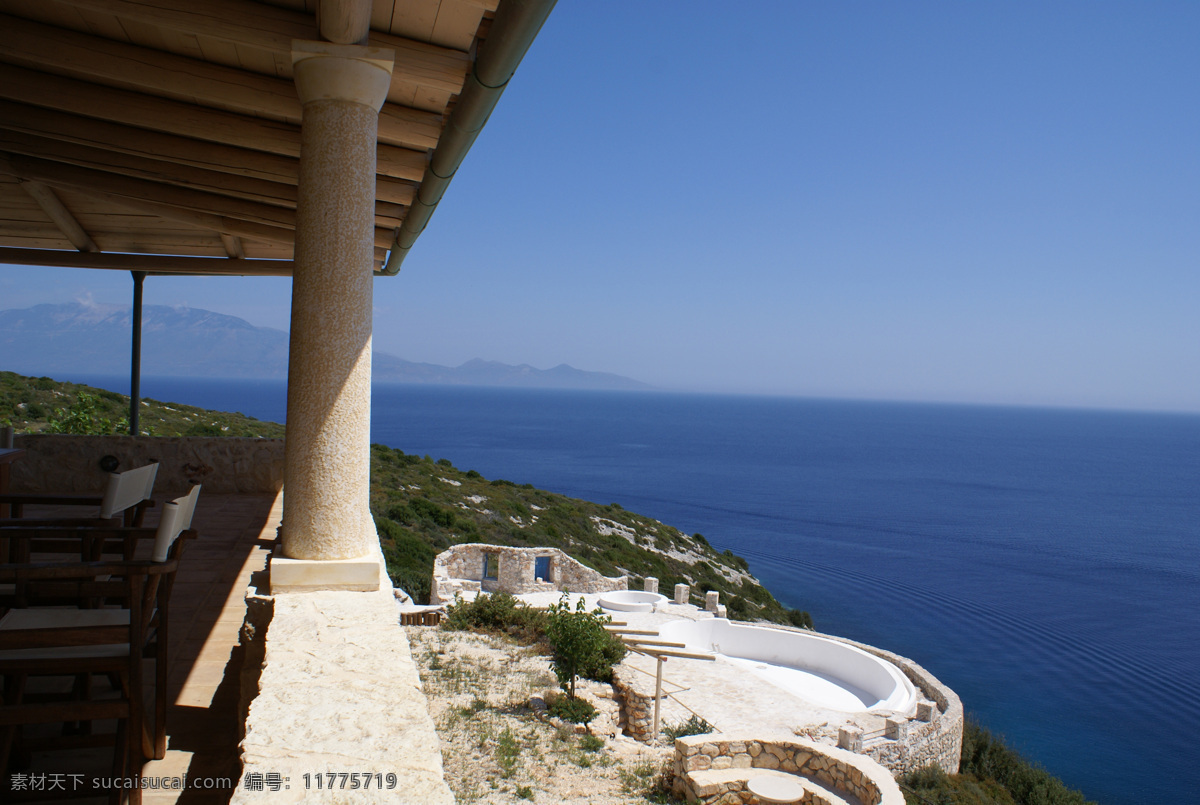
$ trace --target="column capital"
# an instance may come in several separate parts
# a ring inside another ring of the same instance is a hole
[[[337,100],[361,104],[380,111],[390,85],[395,53],[390,49],[293,39],[291,52],[295,85],[303,104],[320,100]]]

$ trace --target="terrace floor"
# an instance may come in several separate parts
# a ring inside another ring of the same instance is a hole
[[[244,595],[254,573],[264,570],[282,514],[282,494],[205,495],[202,491],[193,523],[200,537],[188,545],[172,592],[170,620],[171,654],[168,688],[168,750],[164,759],[149,762],[143,770],[144,778],[187,777],[190,785],[209,777],[229,780],[220,789],[146,790],[142,800],[149,805],[172,803],[211,805],[228,802],[240,773],[238,707],[242,651],[238,644],[245,611]],[[33,756],[31,771],[50,774],[74,771],[83,760],[96,762],[92,773],[105,776],[112,750],[93,750],[95,757],[72,756],[69,770],[65,759],[48,753]],[[64,514],[48,510],[39,513],[29,508],[27,516]],[[156,509],[147,514],[147,525],[156,524]]]

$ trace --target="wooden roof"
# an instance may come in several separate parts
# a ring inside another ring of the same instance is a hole
[[[319,38],[314,0],[0,0],[0,261],[194,273],[290,273],[290,262],[255,264],[255,259],[291,261],[293,248],[301,108],[291,77],[291,40]],[[436,144],[501,0],[372,0],[370,45],[396,51],[391,87],[379,119],[375,241],[377,270],[409,209]],[[11,250],[39,250],[36,261]],[[123,255],[171,256],[147,259]]]

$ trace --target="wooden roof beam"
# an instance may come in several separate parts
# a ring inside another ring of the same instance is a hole
[[[299,159],[300,130],[298,125],[252,117],[95,84],[6,64],[0,64],[0,98],[148,130]],[[421,181],[426,161],[425,152],[381,144],[377,148],[377,173],[394,178]],[[141,144],[136,140],[126,143],[129,148],[139,148]]]
[[[169,205],[180,209],[213,214],[261,225],[295,229],[295,210],[143,179],[16,154],[0,153],[0,170],[24,180],[42,182],[52,186],[96,192]],[[214,227],[214,231],[224,231]]]
[[[247,201],[140,179],[28,157],[0,152],[0,171],[26,181],[39,181],[48,185],[82,191],[96,197],[105,198],[132,209],[137,209],[214,232],[279,243],[294,245],[295,210]],[[373,244],[387,248],[394,238],[394,226],[376,226]]]
[[[223,173],[217,171],[61,141],[30,134],[0,129],[0,151],[119,174],[124,176],[171,184],[176,186],[278,206],[295,208],[297,201],[296,183],[285,183]]]
[[[220,234],[220,238],[223,246],[229,258],[234,259],[240,259],[245,257],[244,252],[240,238],[230,235],[224,234]]]
[[[240,176],[297,186],[299,161],[293,158],[123,125],[30,105],[0,100],[0,129],[34,135],[24,141],[41,143],[39,152],[19,149],[18,153],[51,158],[54,146],[48,139],[140,158],[146,153],[153,154],[158,161],[199,168],[226,176]],[[415,192],[415,183],[378,174],[376,196],[381,202],[406,206],[411,205]],[[0,150],[17,150],[9,146],[0,146]]]
[[[367,45],[370,29],[372,0],[318,0],[316,18],[321,37],[330,42],[347,45]]]
[[[299,125],[302,118],[302,107],[293,82],[139,46],[84,34],[0,13],[0,28],[7,32],[0,40],[0,56],[11,62],[47,72],[114,86],[132,86],[150,94],[250,115],[258,115]],[[378,140],[393,145],[421,150],[435,148],[441,130],[442,116],[385,102],[379,117]]]
[[[0,129],[0,151],[47,160],[190,189],[295,210],[297,201],[297,189],[295,184],[276,183],[115,152]],[[401,225],[409,206],[376,199],[375,203],[375,218],[377,225],[391,229]]]
[[[294,265],[292,260],[239,259],[106,253],[84,253],[59,250],[0,248],[0,264],[15,265],[93,268],[128,271],[144,271],[150,274],[181,274],[291,277]]]
[[[190,0],[57,0],[63,5],[111,14],[190,35],[210,37],[235,44],[266,50],[282,55],[290,54],[292,39],[316,39],[319,34],[315,18],[306,13],[243,0],[205,0],[201,3]],[[454,95],[459,93],[470,66],[470,57],[463,52],[372,30],[369,35],[369,46],[388,48],[395,51],[392,87],[402,93],[405,86],[419,86]],[[290,58],[283,61],[290,66]]]
[[[99,248],[50,187],[35,181],[23,181],[20,186],[42,209],[79,252],[100,252]]]

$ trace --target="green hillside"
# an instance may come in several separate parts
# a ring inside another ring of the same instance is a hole
[[[128,434],[129,396],[80,384],[56,381],[46,377],[32,378],[5,371],[0,373],[0,426],[12,425],[18,433],[67,433]],[[140,407],[139,429],[143,436],[215,436],[281,438],[284,434],[284,425],[263,421],[242,414],[215,412],[197,407],[142,398]]]
[[[729,552],[717,553],[700,534],[689,536],[668,525],[624,510],[617,504],[599,505],[503,480],[487,480],[477,472],[456,470],[448,460],[414,456],[380,445],[373,445],[371,505],[393,581],[421,601],[428,598],[434,556],[454,543],[479,542],[503,545],[559,548],[605,575],[629,574],[632,588],[640,589],[644,576],[658,577],[661,591],[670,596],[677,582],[691,585],[693,602],[702,605],[705,590],[717,590],[731,617],[809,625],[808,614],[786,609],[749,574],[745,560]],[[21,433],[128,433],[129,397],[90,386],[0,372],[0,425],[12,424]],[[142,399],[139,421],[141,433],[153,436],[216,436],[283,437],[285,427],[236,413],[215,412],[191,406]]]
[[[809,625],[807,614],[784,608],[749,572],[746,561],[730,552],[717,553],[700,534],[688,536],[671,526],[625,510],[617,503],[600,505],[500,479],[490,481],[475,471],[455,469],[449,460],[415,456],[380,445],[372,446],[372,483],[371,504],[389,567],[397,584],[419,599],[427,596],[434,555],[453,544],[474,542],[523,547],[556,547],[607,576],[629,574],[631,589],[641,589],[644,577],[657,577],[660,591],[670,596],[678,582],[691,585],[692,602],[703,606],[705,590],[717,590],[731,617]]]

